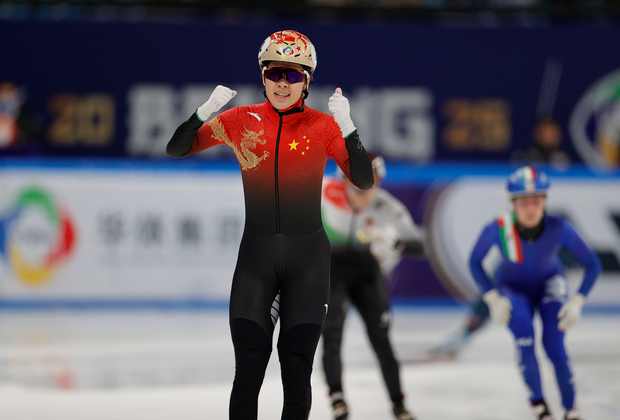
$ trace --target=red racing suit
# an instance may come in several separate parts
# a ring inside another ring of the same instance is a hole
[[[279,233],[290,235],[303,235],[312,233],[322,228],[321,215],[321,188],[327,158],[331,156],[353,183],[363,189],[370,188],[374,182],[370,161],[355,131],[345,139],[332,116],[309,108],[301,100],[297,105],[285,111],[278,111],[267,101],[261,104],[236,107],[226,111],[204,124],[195,115],[179,127],[167,149],[169,155],[175,157],[187,156],[219,144],[225,144],[233,149],[242,172],[246,210],[246,227],[256,233],[265,235]],[[186,134],[192,134],[195,127],[199,127],[190,144]],[[185,132],[185,140],[180,139]]]
[[[241,169],[245,197],[246,221],[231,290],[230,305],[230,325],[235,353],[235,378],[231,395],[229,415],[230,420],[257,419],[257,400],[271,351],[274,328],[271,318],[272,303],[277,294],[281,295],[280,315],[281,325],[278,347],[284,392],[283,420],[308,419],[311,403],[310,372],[328,304],[330,246],[321,221],[321,188],[327,158],[332,157],[353,183],[361,188],[368,189],[374,184],[371,162],[355,131],[345,139],[332,116],[305,107],[302,98],[296,105],[280,112],[269,103],[231,108],[204,124],[195,114],[178,128],[168,144],[167,153],[174,157],[187,156],[218,144],[226,144],[234,150]]]

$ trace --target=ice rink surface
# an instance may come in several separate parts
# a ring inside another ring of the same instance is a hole
[[[227,419],[228,401],[234,370],[234,364],[226,310],[198,311],[49,311],[0,311],[0,420],[170,420]],[[419,363],[424,351],[445,339],[465,321],[466,308],[408,307],[396,306],[393,313],[392,338],[402,366],[402,380],[408,406],[420,420],[523,420],[532,418],[527,403],[527,394],[514,360],[514,351],[509,330],[489,324],[476,335],[457,360],[449,362]],[[578,402],[586,420],[620,420],[620,314],[586,311],[581,323],[566,336],[576,381]],[[390,406],[377,364],[357,313],[352,311],[347,322],[344,347],[345,391],[352,420],[391,420]],[[277,355],[274,351],[259,399],[259,419],[280,419],[282,394]],[[310,419],[331,419],[321,363],[321,344],[315,359],[313,379],[313,406]],[[557,419],[563,415],[551,365],[539,350],[544,391]]]

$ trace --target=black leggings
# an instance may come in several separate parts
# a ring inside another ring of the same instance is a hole
[[[230,325],[235,354],[236,370],[230,402],[229,420],[256,420],[258,396],[272,349],[274,326],[271,319],[271,305],[276,295],[280,291],[280,334],[277,343],[284,391],[284,403],[282,420],[307,420],[311,405],[311,390],[310,379],[313,361],[328,303],[329,283],[330,248],[326,234],[322,229],[312,234],[300,236],[272,235],[260,235],[246,229],[240,246],[237,264],[233,280],[230,303]]]
[[[341,348],[343,328],[350,301],[355,305],[366,326],[367,334],[380,363],[383,379],[388,390],[391,401],[397,404],[403,401],[400,382],[399,365],[391,346],[388,334],[390,321],[390,309],[389,292],[376,262],[362,264],[349,260],[341,260],[333,257],[331,265],[331,279],[329,311],[326,318],[323,331],[323,365],[328,385],[331,393],[342,391],[342,373]]]

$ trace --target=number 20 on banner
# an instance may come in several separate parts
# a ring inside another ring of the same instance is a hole
[[[53,120],[48,129],[48,136],[50,143],[59,146],[79,146],[101,147],[109,145],[114,137],[115,127],[115,103],[112,95],[102,94],[75,95],[71,94],[57,94],[51,98],[48,104],[48,111],[52,116]]]

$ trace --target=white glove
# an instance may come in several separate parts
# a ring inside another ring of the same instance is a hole
[[[395,227],[391,225],[387,225],[382,227],[372,227],[367,230],[367,234],[371,242],[370,246],[370,250],[374,257],[379,260],[395,254],[400,254],[400,250],[395,247],[398,237],[398,233]]]
[[[494,321],[500,325],[507,325],[511,319],[512,305],[509,299],[499,294],[496,288],[491,290],[483,294],[482,298],[487,305],[488,305],[491,317]]]
[[[342,91],[340,88],[336,88],[335,93],[329,98],[328,105],[329,110],[334,115],[334,119],[341,129],[342,134],[345,138],[349,135],[356,129],[350,117],[350,107],[348,99],[342,95]]]
[[[196,113],[198,117],[202,122],[206,122],[211,114],[218,111],[220,109],[234,97],[237,93],[237,92],[219,84],[214,90],[211,95],[209,99],[202,105],[198,108]]]
[[[576,293],[569,301],[563,304],[558,313],[558,319],[560,320],[558,324],[558,329],[565,331],[575,326],[575,324],[579,321],[586,298],[582,293]]]

